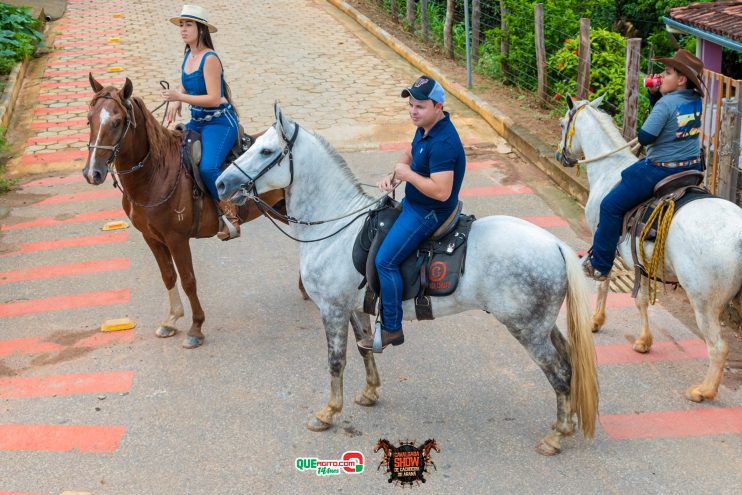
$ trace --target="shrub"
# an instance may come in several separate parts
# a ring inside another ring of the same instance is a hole
[[[16,7],[0,3],[0,74],[9,74],[16,62],[29,58],[42,38],[42,34],[35,29],[39,26],[39,21],[33,17],[28,7]]]

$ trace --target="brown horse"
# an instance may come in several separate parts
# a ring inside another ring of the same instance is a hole
[[[163,128],[146,108],[141,98],[132,97],[133,86],[128,77],[122,89],[102,86],[91,74],[88,79],[95,94],[90,103],[88,118],[90,129],[89,154],[83,173],[89,184],[98,185],[104,183],[109,169],[123,192],[122,206],[132,223],[142,234],[157,261],[170,303],[169,313],[155,333],[159,337],[170,337],[176,333],[176,321],[185,314],[176,283],[179,273],[182,287],[189,299],[193,314],[192,324],[183,343],[184,348],[200,347],[204,340],[202,329],[205,315],[198,297],[189,239],[215,236],[219,228],[218,212],[214,203],[207,195],[203,197],[200,208],[194,206],[193,179],[181,162],[181,133]],[[259,196],[267,203],[285,213],[284,191],[278,190]],[[241,207],[240,216],[243,222],[251,221],[261,215],[254,202],[247,202],[248,208]]]
[[[376,444],[373,450],[374,453],[378,452],[381,448],[384,450],[384,456],[382,460],[377,467],[377,471],[379,470],[382,464],[388,464],[389,459],[390,459],[393,448],[391,444],[388,440],[380,438]],[[388,472],[388,465],[387,470]]]

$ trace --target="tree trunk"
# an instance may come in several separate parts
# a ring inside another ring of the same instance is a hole
[[[503,79],[506,83],[510,83],[509,74],[509,65],[508,61],[509,57],[509,32],[506,17],[508,11],[504,0],[500,0],[501,31],[501,44],[500,49],[501,71]]]
[[[409,31],[414,33],[415,29],[415,20],[416,16],[415,7],[415,0],[406,0],[406,18]]]
[[[428,0],[420,0],[421,20],[422,35],[425,42],[429,41],[430,36],[430,32],[428,12]]]
[[[455,0],[447,0],[447,5],[445,22],[444,29],[444,49],[446,56],[452,59],[454,58],[454,52],[452,36],[452,31],[454,18],[455,6]]]
[[[472,0],[472,18],[471,47],[472,65],[476,65],[478,63],[481,19],[481,11],[480,0]]]
[[[394,21],[398,21],[398,15],[397,0],[391,0],[390,3],[390,7],[392,16],[394,20]]]

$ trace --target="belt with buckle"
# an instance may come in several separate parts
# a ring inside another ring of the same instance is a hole
[[[684,161],[664,162],[656,162],[652,161],[652,164],[658,166],[668,168],[674,168],[690,166],[695,165],[701,163],[701,159],[699,158]]]

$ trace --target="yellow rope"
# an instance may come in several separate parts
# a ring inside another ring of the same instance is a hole
[[[640,249],[641,261],[644,266],[647,273],[648,282],[647,287],[647,292],[650,304],[654,305],[656,301],[657,289],[657,273],[660,266],[662,271],[662,280],[666,280],[665,271],[665,242],[674,213],[675,203],[673,199],[667,198],[659,203],[646,223],[640,235],[639,243]],[[648,234],[656,218],[658,225],[654,248],[651,259],[647,263],[647,258],[645,254],[644,247],[645,238]]]

